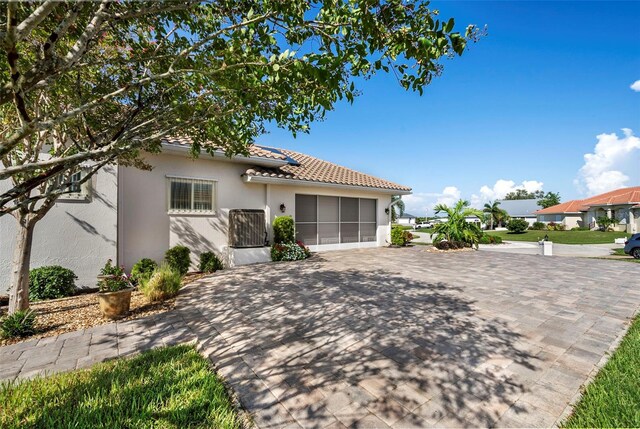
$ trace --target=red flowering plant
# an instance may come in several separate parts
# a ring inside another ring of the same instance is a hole
[[[114,292],[126,289],[132,287],[130,276],[126,274],[123,266],[113,265],[110,258],[100,272],[98,285],[100,292]]]

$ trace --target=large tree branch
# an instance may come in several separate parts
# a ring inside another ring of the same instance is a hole
[[[19,42],[29,35],[31,31],[47,17],[59,3],[57,0],[47,0],[38,7],[23,21],[16,27],[16,41]]]
[[[68,68],[74,65],[81,57],[85,52],[90,42],[98,33],[103,23],[108,16],[107,10],[112,2],[108,0],[103,0],[100,5],[97,11],[81,35],[65,57],[66,67]]]

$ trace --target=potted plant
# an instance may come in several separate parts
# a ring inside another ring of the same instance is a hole
[[[125,273],[124,268],[112,265],[112,261],[108,260],[98,276],[98,285],[99,289],[98,298],[101,312],[105,317],[113,319],[120,317],[127,313],[130,309],[131,293],[133,289],[129,276]]]

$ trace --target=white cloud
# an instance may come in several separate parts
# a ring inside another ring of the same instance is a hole
[[[631,84],[630,87],[633,91],[640,92],[640,80],[638,80]]]
[[[621,137],[614,133],[610,134],[601,134],[597,136],[597,141],[593,153],[588,153],[584,155],[585,162],[578,172],[578,178],[574,181],[580,192],[590,195],[594,195],[626,186],[630,181],[634,183],[640,181],[640,137],[634,136],[631,129],[625,128]],[[635,83],[640,85],[640,81]]]
[[[430,193],[420,192],[404,196],[402,198],[405,204],[405,211],[412,214],[419,216],[433,215],[433,207],[437,204],[441,203],[451,205],[458,201],[461,196],[461,192],[456,186],[447,186],[440,192]]]
[[[480,207],[485,203],[493,200],[502,199],[509,193],[519,189],[523,189],[529,192],[541,191],[543,187],[543,182],[532,180],[526,180],[517,185],[513,180],[498,179],[492,187],[485,185],[481,187],[478,194],[473,194],[471,198],[471,205],[474,207]]]

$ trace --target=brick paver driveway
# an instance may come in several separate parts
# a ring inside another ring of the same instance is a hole
[[[434,254],[417,249],[377,249],[324,253],[307,261],[256,266],[226,271],[198,282],[179,300],[181,311],[189,311],[194,319],[191,324],[203,347],[260,427],[343,427],[412,427],[509,426],[546,427],[556,423],[600,361],[627,327],[627,322],[640,305],[640,290],[632,285],[640,273],[640,265],[608,261],[475,252]]]

